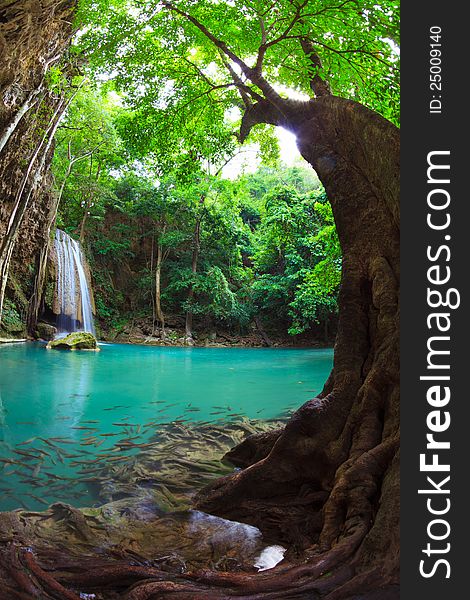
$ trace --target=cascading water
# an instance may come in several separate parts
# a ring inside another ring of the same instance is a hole
[[[93,316],[91,295],[85,270],[85,261],[79,243],[64,232],[56,229],[55,248],[57,259],[57,295],[60,312],[57,323],[59,334],[80,331],[95,333]]]

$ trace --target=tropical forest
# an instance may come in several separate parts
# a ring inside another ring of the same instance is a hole
[[[399,600],[399,113],[400,39],[399,2],[389,0],[0,0],[0,600],[306,599],[313,600]]]

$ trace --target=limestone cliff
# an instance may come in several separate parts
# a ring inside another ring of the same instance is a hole
[[[52,180],[49,168],[53,153],[54,134],[67,105],[65,92],[49,89],[48,74],[51,68],[64,61],[73,31],[72,24],[75,0],[0,0],[0,263],[0,320],[3,312],[2,326],[7,332],[16,333],[25,328],[30,301],[39,282],[35,280],[39,264],[43,261],[49,238],[50,227],[55,212],[54,199],[51,189]]]

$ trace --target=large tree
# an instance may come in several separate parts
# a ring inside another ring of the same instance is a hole
[[[200,159],[217,134],[215,123],[229,120],[229,107],[240,109],[239,141],[243,142],[257,125],[282,126],[295,133],[300,153],[317,172],[331,203],[344,258],[334,367],[322,393],[298,409],[284,429],[247,440],[228,455],[234,464],[243,468],[200,493],[195,506],[205,511],[257,525],[272,539],[285,542],[303,554],[300,563],[292,560],[264,574],[235,574],[207,572],[179,578],[178,584],[148,579],[134,586],[131,598],[173,597],[178,598],[325,598],[336,600],[359,597],[395,598],[398,571],[399,399],[398,327],[399,256],[399,134],[396,126],[397,86],[397,3],[347,0],[215,1],[145,2],[116,2],[84,4],[81,13],[94,28],[82,40],[86,52],[97,48],[96,68],[113,72],[117,86],[127,86],[127,100],[135,109],[144,130],[155,139],[154,153],[159,154],[177,137],[192,159]],[[187,129],[188,111],[208,128]],[[379,595],[366,595],[380,588]]]
[[[398,344],[399,236],[399,134],[396,126],[398,94],[397,3],[344,0],[282,0],[274,3],[241,1],[149,2],[134,3],[130,16],[127,2],[113,2],[113,12],[98,14],[87,7],[87,19],[99,24],[84,42],[84,50],[99,47],[99,59],[91,57],[98,70],[112,67],[117,86],[126,86],[128,100],[155,141],[154,153],[165,153],[162,132],[172,126],[172,134],[185,143],[189,155],[202,157],[216,134],[213,123],[227,122],[237,108],[241,117],[238,138],[242,143],[257,125],[279,125],[295,133],[300,152],[317,173],[330,200],[343,253],[343,267],[334,368],[321,395],[302,406],[282,431],[250,440],[230,454],[231,461],[244,468],[200,493],[196,506],[206,511],[257,525],[272,538],[294,545],[305,553],[306,561],[300,566],[287,565],[264,575],[250,576],[209,574],[184,587],[187,598],[210,585],[219,589],[215,597],[231,596],[278,598],[319,592],[334,600],[397,583],[398,561],[398,515],[399,379]],[[195,113],[204,127],[194,129]],[[155,583],[151,593],[158,593],[160,583]]]

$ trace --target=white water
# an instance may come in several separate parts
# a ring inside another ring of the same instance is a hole
[[[80,331],[95,333],[91,300],[91,296],[84,267],[84,258],[79,243],[64,232],[56,229],[55,246],[57,258],[57,291],[60,313],[58,320],[58,327],[59,333],[65,333]]]

